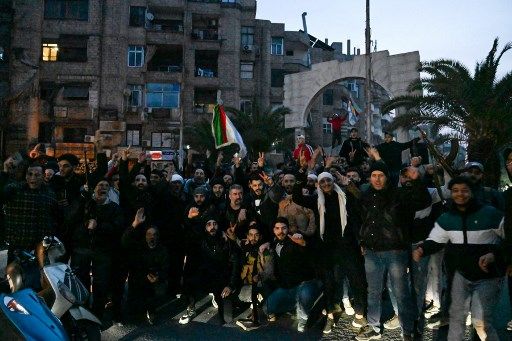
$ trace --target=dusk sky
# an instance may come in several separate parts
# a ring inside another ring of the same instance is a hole
[[[500,37],[499,51],[506,42],[512,42],[512,0],[427,0],[372,0],[371,5],[371,17],[372,39],[377,40],[378,50],[387,50],[392,54],[408,52],[418,50],[422,61],[444,58],[460,60],[473,72],[476,62],[485,59],[495,37]],[[295,30],[302,29],[302,12],[307,12],[307,25],[309,33],[323,40],[328,37],[329,44],[335,41],[341,41],[346,52],[346,40],[350,38],[352,47],[358,47],[364,54],[365,0],[257,0],[257,18],[285,24],[285,30]],[[499,78],[512,70],[512,49],[502,58],[498,72]]]

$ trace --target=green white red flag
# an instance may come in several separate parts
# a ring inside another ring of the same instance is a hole
[[[245,145],[241,136],[229,118],[226,114],[222,105],[216,105],[214,109],[214,113],[212,121],[212,131],[215,141],[216,148],[218,149],[222,147],[230,145],[234,143],[238,144],[240,148],[239,155],[242,158],[246,156],[247,150]]]

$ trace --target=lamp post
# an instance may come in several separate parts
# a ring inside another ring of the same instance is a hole
[[[372,134],[371,127],[372,129],[371,96],[371,56],[370,45],[371,41],[370,18],[370,0],[366,0],[366,17],[365,40],[365,67],[366,73],[365,84],[366,112],[366,135],[367,143],[372,144]]]

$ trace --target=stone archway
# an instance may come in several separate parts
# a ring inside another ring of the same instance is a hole
[[[320,63],[312,64],[311,69],[303,72],[285,75],[284,88],[284,100],[283,105],[291,109],[291,113],[285,117],[285,128],[294,128],[298,131],[302,130],[306,125],[307,113],[312,102],[320,91],[331,83],[347,78],[365,78],[365,55],[355,55],[351,61],[343,61],[334,60]],[[419,52],[417,51],[394,55],[390,55],[388,51],[372,52],[372,80],[380,85],[393,97],[407,94],[408,87],[412,81],[419,79],[418,66],[420,62]],[[396,113],[400,114],[400,110]]]

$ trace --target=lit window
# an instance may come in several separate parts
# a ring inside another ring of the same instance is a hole
[[[46,43],[44,44],[43,45],[43,50],[42,57],[43,61],[50,61],[52,62],[57,61],[58,50],[58,44]]]
[[[274,55],[283,55],[283,38],[281,37],[272,37],[271,50],[271,54]]]
[[[144,46],[129,46],[128,51],[128,66],[131,67],[142,67],[144,63]]]
[[[241,62],[240,67],[241,73],[240,77],[243,79],[252,79],[253,77],[253,71],[254,63],[250,62]]]

